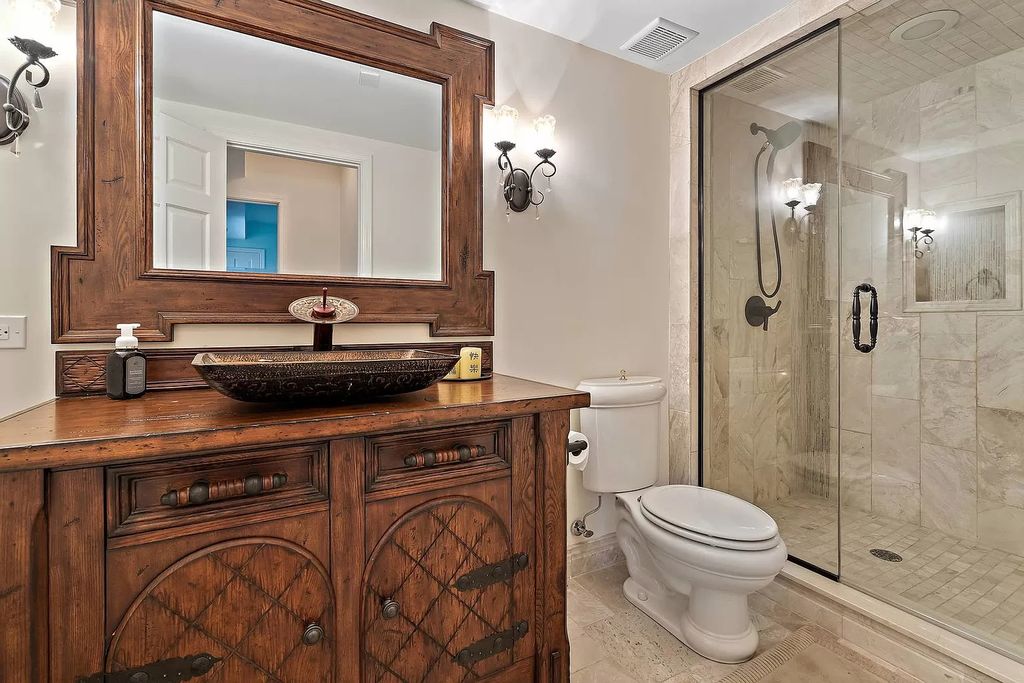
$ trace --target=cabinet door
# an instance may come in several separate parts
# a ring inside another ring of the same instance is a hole
[[[234,683],[241,682],[326,683],[332,680],[331,640],[324,631],[331,622],[332,597],[329,576],[319,561],[302,546],[274,537],[248,537],[221,542],[197,550],[169,565],[138,594],[115,630],[108,650],[106,671],[124,673],[125,680],[136,681],[131,673],[143,668],[147,676],[139,681],[200,679],[205,682]]]
[[[420,681],[451,683],[487,677],[513,665],[515,658],[515,643],[525,637],[531,625],[528,617],[533,605],[518,605],[513,576],[532,571],[527,553],[515,554],[507,523],[508,510],[499,510],[476,497],[438,493],[438,497],[401,513],[394,510],[408,504],[400,500],[376,502],[378,515],[398,517],[375,546],[366,566],[363,588],[362,627],[363,681]]]

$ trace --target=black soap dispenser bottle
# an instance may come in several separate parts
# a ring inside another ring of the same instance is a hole
[[[119,400],[136,398],[142,396],[146,390],[147,361],[145,356],[138,348],[139,342],[132,332],[141,325],[137,323],[124,323],[116,325],[120,331],[115,343],[115,350],[108,355],[106,363],[106,393],[109,398]]]

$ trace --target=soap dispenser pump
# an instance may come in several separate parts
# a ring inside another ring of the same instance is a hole
[[[115,342],[115,349],[108,355],[106,363],[106,392],[108,397],[118,400],[137,398],[143,395],[146,390],[147,360],[144,354],[138,350],[139,341],[132,332],[141,325],[137,323],[123,323],[117,325],[120,333]]]

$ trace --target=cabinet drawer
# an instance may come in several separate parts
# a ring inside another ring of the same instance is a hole
[[[367,439],[367,491],[434,483],[445,486],[454,477],[489,473],[510,469],[510,422],[492,422],[416,432],[372,437]]]
[[[111,467],[106,472],[108,536],[112,538],[177,527],[199,525],[205,528],[224,526],[224,522],[238,523],[237,517],[255,518],[300,505],[327,501],[327,478],[328,444],[306,445],[250,450],[184,458],[176,461]]]

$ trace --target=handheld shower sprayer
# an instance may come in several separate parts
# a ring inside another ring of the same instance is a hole
[[[777,280],[774,287],[771,291],[765,286],[762,265],[761,232],[760,228],[761,202],[760,185],[758,171],[761,157],[767,149],[771,147],[765,170],[766,180],[770,183],[773,177],[775,161],[778,151],[791,145],[802,135],[802,125],[795,121],[790,121],[775,129],[769,129],[754,122],[750,124],[750,131],[752,135],[764,134],[766,139],[755,157],[754,164],[754,196],[755,239],[758,285],[761,292],[768,299],[778,294],[782,280],[782,261],[775,215],[774,211],[770,211],[771,223],[775,254]]]

